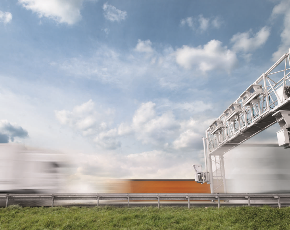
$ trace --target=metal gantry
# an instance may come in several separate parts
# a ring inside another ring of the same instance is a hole
[[[206,170],[209,174],[208,182],[211,184],[211,193],[226,193],[224,161],[224,154],[277,122],[279,123],[281,130],[277,133],[278,137],[279,146],[289,147],[289,139],[290,121],[286,121],[290,115],[290,73],[289,52],[283,55],[275,64],[264,73],[239,96],[210,126],[206,131],[206,136],[203,140]]]

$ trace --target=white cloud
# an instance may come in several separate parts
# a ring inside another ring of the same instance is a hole
[[[9,140],[13,142],[16,137],[23,138],[29,137],[28,136],[28,132],[20,126],[15,123],[11,123],[6,120],[0,120],[0,143],[8,143],[9,141]]]
[[[115,149],[121,146],[121,143],[116,139],[118,135],[118,129],[109,129],[111,121],[112,110],[106,110],[108,111],[100,110],[102,111],[97,111],[95,104],[91,99],[89,101],[78,106],[75,106],[72,111],[63,110],[59,111],[55,111],[55,115],[58,121],[63,125],[73,128],[75,131],[80,132],[84,136],[90,139],[92,138],[95,143],[100,147],[106,149]]]
[[[151,53],[154,52],[153,47],[152,49],[152,44],[150,40],[143,41],[139,39],[138,38],[138,42],[135,48],[135,51],[147,53]]]
[[[186,131],[180,134],[180,135],[173,143],[174,148],[179,149],[189,148],[193,148],[197,146],[196,145],[197,140],[201,141],[201,136],[193,131],[191,130],[186,130]]]
[[[282,32],[280,36],[281,36],[281,43],[278,48],[278,49],[274,54],[273,52],[272,59],[273,61],[277,61],[282,55],[289,51],[290,43],[290,23],[289,25],[290,19],[290,14],[289,10],[290,6],[290,1],[286,0],[282,0],[279,4],[275,6],[272,12],[272,19],[273,19],[279,15],[283,15],[284,17],[284,27]]]
[[[181,20],[181,25],[184,26],[186,25],[193,29],[194,29],[194,19],[191,17],[186,18]]]
[[[132,134],[133,130],[131,126],[125,123],[121,123],[118,128],[118,134],[119,136],[123,136],[127,135]]]
[[[102,111],[102,113],[97,112],[95,106],[94,102],[90,99],[89,101],[79,106],[75,106],[72,111],[63,110],[59,111],[55,111],[55,115],[57,119],[62,125],[66,125],[76,130],[81,132],[83,136],[90,136],[100,132],[107,129],[107,123],[105,122],[111,114],[110,115],[111,111]]]
[[[149,65],[148,60],[143,60],[138,58],[131,55],[122,55],[118,52],[105,46],[101,46],[95,53],[92,57],[88,58],[79,57],[66,60],[58,64],[60,68],[68,73],[69,75],[87,78],[100,81],[107,84],[112,84],[119,87],[128,87],[131,81],[136,78],[141,77],[150,69]]]
[[[178,154],[173,154],[158,150],[153,150],[139,153],[125,155],[119,154],[96,154],[92,155],[82,154],[75,156],[75,161],[79,167],[78,174],[83,175],[94,175],[97,179],[112,178],[125,179],[123,178],[146,179],[186,179],[184,178],[192,179],[194,175],[194,171],[192,167],[193,163],[198,162],[192,158],[192,154],[186,154],[182,153]]]
[[[175,108],[178,109],[182,110],[186,110],[192,113],[195,112],[202,112],[206,110],[212,109],[212,105],[204,102],[202,101],[194,101],[190,103],[189,102],[179,103],[175,105]]]
[[[158,106],[158,110],[161,111],[173,111],[177,118],[178,117],[188,117],[195,116],[206,111],[207,110],[211,110],[215,107],[209,102],[205,102],[201,100],[196,100],[184,102],[175,102],[171,101],[166,98],[161,98],[163,99],[155,100],[155,101]],[[199,90],[194,92],[197,95],[203,95],[204,97],[208,93],[202,90],[200,92]]]
[[[202,122],[198,122],[192,119],[186,120],[177,120],[172,111],[173,110],[167,110],[161,113],[157,113],[156,104],[152,102],[142,103],[133,115],[131,123],[127,124],[123,122],[111,128],[113,122],[108,122],[107,114],[102,115],[98,113],[92,100],[89,101],[79,106],[75,106],[72,111],[63,110],[61,111],[55,111],[55,116],[61,124],[71,127],[77,132],[81,132],[83,136],[87,137],[95,142],[101,148],[109,150],[113,150],[122,146],[121,139],[124,141],[134,138],[146,145],[160,149],[169,148],[174,148],[175,150],[184,149],[200,149],[200,145],[201,133],[200,129],[206,129]],[[175,109],[192,111],[193,109],[189,104],[187,105],[182,104],[179,106],[175,106]],[[198,110],[199,111],[212,107],[200,101],[198,101],[192,105],[200,106],[201,105],[205,107]]]
[[[186,25],[192,29],[195,30],[202,32],[204,32],[210,28],[213,28],[218,29],[222,25],[222,21],[219,17],[211,18],[207,18],[202,15],[202,14],[197,17],[193,18],[194,17],[188,17],[181,20],[181,26],[185,26]]]
[[[184,79],[192,78],[192,74],[193,73],[181,68],[176,64],[174,56],[171,54],[175,51],[172,49],[167,49],[162,53],[152,52],[154,53],[145,53],[146,55],[141,55],[137,52],[133,52],[128,54],[122,54],[112,49],[105,46],[100,46],[100,48],[95,52],[93,56],[88,58],[84,57],[78,57],[65,60],[66,61],[61,60],[56,63],[52,63],[52,65],[56,65],[70,76],[76,77],[87,78],[107,84],[111,84],[120,88],[130,88],[132,83],[137,79],[145,79],[149,82],[157,81],[156,84],[159,84],[163,87],[169,88],[173,84],[175,88],[181,87],[185,84],[188,85],[188,82],[182,83]],[[160,76],[163,76],[163,80],[161,85]],[[178,73],[179,78],[175,78]],[[147,46],[146,50],[148,50]]]
[[[221,17],[218,17],[214,18],[211,22],[212,26],[217,29],[219,29],[223,23],[221,19],[219,18]]]
[[[106,2],[103,6],[104,14],[105,18],[110,21],[116,21],[118,22],[126,19],[127,15],[127,13],[126,11],[122,11],[118,9],[114,6],[110,5],[107,3]]]
[[[155,109],[155,104],[151,102],[147,102],[142,104],[139,109],[135,113],[133,119],[132,126],[135,131],[137,139],[141,140],[143,143],[148,144],[161,145],[174,138],[180,126],[178,122],[170,111],[164,113],[160,115],[157,115]]]
[[[180,122],[180,126],[181,126],[178,138],[177,137],[173,143],[173,147],[176,149],[198,149],[202,148],[202,138],[206,129],[213,121],[213,119],[207,119],[203,118],[202,120],[196,120],[192,118],[188,119],[190,120],[185,120]]]
[[[207,30],[209,26],[209,21],[211,21],[207,18],[203,17],[203,15],[199,15],[198,22],[199,20],[199,28],[203,31]]]
[[[118,133],[117,129],[112,129],[110,130],[105,132],[101,132],[94,140],[99,146],[105,149],[116,149],[120,147],[121,147],[121,142],[116,139]]]
[[[142,104],[139,109],[135,112],[133,119],[133,123],[137,125],[137,126],[140,125],[144,124],[152,119],[156,116],[155,105],[156,104],[152,102],[148,102],[146,103],[142,103]]]
[[[236,52],[232,51],[225,46],[223,47],[221,42],[217,40],[212,40],[202,47],[201,46],[195,47],[184,46],[176,50],[176,62],[181,66],[187,69],[191,69],[193,66],[197,66],[199,70],[205,73],[212,70],[221,70],[229,72],[233,69],[237,62]]]
[[[168,110],[159,114],[157,112],[156,104],[152,102],[148,102],[146,103],[142,103],[140,107],[135,111],[131,124],[121,124],[118,129],[118,135],[127,135],[131,134],[133,135],[144,144],[152,145],[160,148],[173,146],[174,149],[196,149],[200,148],[201,138],[201,133],[203,133],[206,127],[211,121],[198,121],[193,119],[185,120],[177,120],[172,111]],[[193,109],[189,104],[174,105],[171,103],[170,109],[188,110],[191,111],[199,112],[205,109],[211,108],[211,106],[199,101],[191,103],[196,106],[202,105],[204,108]]]
[[[4,12],[0,11],[0,22],[3,22],[4,24],[9,23],[12,19],[12,14],[9,12]]]
[[[51,0],[47,1],[39,0],[18,0],[18,1],[23,7],[36,13],[37,13],[40,18],[43,17],[51,18],[59,23],[66,23],[70,25],[74,24],[81,19],[81,15],[80,11],[82,7],[82,4],[84,0]]]
[[[254,35],[251,37],[250,38],[251,32],[251,31],[246,32],[242,33],[238,33],[232,36],[231,41],[233,44],[233,50],[238,51],[247,52],[245,53],[253,51],[259,48],[266,43],[267,40],[270,34],[270,30],[268,27],[264,27]]]
[[[128,53],[121,53],[104,45],[100,45],[91,57],[77,57],[59,61],[50,64],[57,66],[67,75],[71,77],[85,78],[102,82],[102,83],[112,85],[117,88],[128,89],[135,86],[136,81],[142,80],[145,88],[150,84],[155,84],[167,89],[174,90],[184,88],[188,88],[191,83],[193,83],[195,78],[201,76],[201,69],[204,73],[211,69],[219,69],[229,71],[234,67],[237,61],[235,53],[225,47],[223,47],[219,41],[213,40],[203,47],[192,47],[185,46],[175,50],[171,47],[163,47],[162,51],[158,52],[152,48],[152,42],[148,40],[146,41],[138,40],[136,46]],[[193,70],[190,68],[196,65],[198,67]]]

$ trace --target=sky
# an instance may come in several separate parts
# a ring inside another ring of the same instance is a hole
[[[251,84],[290,48],[290,0],[246,0],[242,1],[186,0],[181,1],[173,0],[111,0],[107,1],[99,0],[0,0],[0,139],[1,143],[14,142],[36,147],[55,149],[64,152],[73,159],[75,167],[72,172],[75,178],[91,180],[110,178],[134,178],[193,179],[195,174],[192,165],[203,163],[203,151],[202,138],[207,127]],[[275,129],[256,140],[275,140]]]

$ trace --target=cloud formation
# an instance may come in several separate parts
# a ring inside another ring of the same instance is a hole
[[[187,149],[199,149],[202,147],[200,143],[202,143],[201,140],[202,135],[205,129],[212,121],[207,119],[202,121],[191,118],[187,120],[178,120],[170,109],[166,111],[161,113],[157,113],[156,103],[151,102],[143,103],[139,107],[135,112],[131,124],[126,124],[122,123],[118,128],[118,135],[127,135],[132,134],[139,140],[144,144],[148,144],[163,149],[172,148],[176,150]],[[189,109],[183,106],[185,105],[178,106],[176,104],[176,108]],[[201,104],[205,105],[204,103],[198,102],[197,103],[193,102],[193,104]],[[206,107],[203,109],[207,109],[211,107]]]
[[[8,143],[9,141],[14,142],[14,140],[16,137],[21,138],[27,138],[28,136],[28,132],[20,126],[15,123],[11,123],[6,120],[0,120],[0,143]]]
[[[176,62],[181,66],[187,69],[191,69],[195,66],[204,73],[213,70],[220,70],[230,72],[234,68],[238,61],[235,52],[229,49],[225,46],[222,46],[221,42],[217,40],[212,40],[202,47],[201,46],[195,47],[184,46],[176,50]]]
[[[178,154],[174,154],[159,150],[153,150],[138,153],[125,155],[119,154],[93,154],[95,155],[80,154],[74,158],[78,166],[77,172],[79,176],[86,175],[91,175],[96,177],[96,179],[107,178],[116,178],[120,179],[124,178],[135,179],[183,179],[187,178],[192,179],[194,175],[194,171],[192,167],[193,162],[194,164],[198,160],[193,159],[191,154],[186,154],[182,153]]]
[[[92,56],[88,57],[83,56],[61,60],[50,64],[57,66],[69,76],[99,81],[106,84],[110,84],[116,87],[126,89],[136,86],[132,85],[143,78],[145,84],[156,84],[166,89],[175,90],[182,88],[188,88],[190,83],[194,78],[213,70],[219,70],[229,72],[234,69],[238,61],[235,52],[229,49],[217,40],[213,40],[203,46],[194,47],[184,46],[175,50],[170,46],[162,47],[162,51],[156,51],[159,49],[153,49],[153,43],[149,40],[142,40],[138,39],[136,46],[127,53],[123,54],[116,50],[103,45],[99,46]]]
[[[187,26],[194,30],[201,31],[199,32],[204,32],[210,28],[212,28],[219,29],[222,24],[222,22],[220,18],[218,17],[212,18],[214,19],[204,17],[202,14],[195,18],[191,17],[188,17],[181,20],[181,26]]]
[[[115,149],[120,147],[121,143],[116,140],[117,134],[117,130],[113,129],[109,129],[111,117],[113,113],[113,111],[109,109],[105,111],[101,110],[97,111],[95,103],[91,100],[75,107],[70,111],[67,110],[55,111],[55,115],[60,124],[67,126],[73,129],[77,132],[80,132],[83,136],[93,140],[96,144],[102,148],[107,149]]]
[[[193,149],[201,149],[203,148],[202,143],[202,138],[204,135],[206,128],[212,123],[214,119],[202,118],[204,119],[197,119],[189,118],[191,119],[181,121],[180,124],[180,130],[178,134],[178,137],[174,140],[173,144],[173,148],[176,149],[186,150]]]
[[[2,23],[6,24],[8,23],[11,22],[12,18],[12,14],[9,12],[4,12],[0,11],[0,22],[4,22]]]
[[[63,125],[73,128],[76,132],[80,132],[85,137],[89,138],[101,148],[109,150],[113,150],[122,147],[121,139],[127,138],[132,139],[132,137],[144,144],[159,149],[165,149],[169,148],[177,150],[184,149],[200,149],[201,134],[209,123],[207,120],[201,122],[193,119],[185,120],[178,120],[173,113],[172,110],[167,110],[161,113],[157,111],[156,104],[150,101],[142,104],[135,111],[130,123],[125,123],[123,122],[112,127],[112,122],[108,121],[108,114],[101,115],[101,113],[97,112],[93,101],[89,99],[89,101],[79,106],[75,106],[72,111],[63,110],[59,111],[55,111],[55,115],[58,121]],[[205,110],[211,107],[199,101],[192,103],[198,105],[203,105]],[[181,105],[181,109],[193,109],[187,106]]]
[[[95,143],[101,147],[105,149],[113,150],[118,148],[121,147],[121,143],[120,141],[116,139],[118,135],[117,129],[110,129],[110,130],[99,133],[94,140]]]
[[[134,131],[137,139],[143,141],[141,142],[145,144],[162,145],[167,142],[174,138],[180,127],[178,122],[170,111],[169,111],[157,116],[155,108],[156,104],[151,102],[143,103],[142,104],[136,111],[133,117],[132,122],[132,128]]]
[[[210,20],[207,18],[203,17],[203,15],[199,15],[198,22],[199,20],[199,29],[200,27],[201,31],[204,31],[208,29]]]
[[[18,0],[18,1],[25,9],[30,10],[36,13],[37,13],[40,18],[45,17],[52,19],[59,23],[65,23],[71,25],[75,24],[75,23],[81,19],[81,15],[80,11],[82,7],[82,4],[84,0],[51,0],[47,1],[39,0]]]
[[[277,61],[281,56],[287,52],[288,52],[290,45],[290,14],[289,10],[290,6],[290,1],[286,0],[282,0],[280,3],[273,8],[272,15],[271,14],[272,19],[273,19],[280,15],[284,16],[284,27],[282,32],[280,36],[281,36],[281,43],[279,46],[277,51],[273,53],[272,58],[273,61]]]
[[[71,76],[99,81],[106,84],[111,84],[119,88],[127,88],[132,86],[132,83],[138,79],[147,79],[147,83],[155,82],[164,88],[174,88],[183,87],[184,84],[188,85],[188,81],[183,83],[182,81],[192,78],[192,72],[182,68],[175,61],[174,51],[171,47],[167,47],[162,53],[157,52],[152,48],[152,44],[150,40],[143,41],[138,39],[138,42],[132,51],[134,51],[127,54],[122,54],[113,49],[106,46],[100,46],[91,57],[81,57],[71,58],[64,61],[62,60],[51,64],[57,66]],[[179,77],[176,78],[177,73]]]
[[[188,17],[186,18],[181,20],[181,25],[184,26],[186,25],[193,29],[195,28],[194,25],[194,21],[193,17]]]
[[[152,47],[152,42],[149,40],[143,41],[139,39],[138,38],[138,42],[135,48],[135,51],[140,52],[146,53],[150,53],[154,52],[153,48]]]
[[[115,21],[119,22],[126,19],[127,15],[127,13],[126,11],[122,11],[118,9],[114,6],[110,5],[107,3],[106,2],[103,6],[104,14],[105,18],[110,21],[114,22]]]
[[[95,104],[92,100],[89,100],[89,101],[78,106],[75,106],[72,111],[64,110],[59,111],[55,111],[55,115],[60,124],[68,126],[76,130],[81,132],[83,136],[90,136],[107,129],[108,124],[103,121],[111,115],[112,111],[108,110],[109,111],[102,111],[101,113],[97,112]]]
[[[246,53],[251,52],[259,48],[266,43],[267,40],[270,34],[270,29],[267,27],[263,27],[263,28],[251,37],[250,37],[252,33],[251,30],[247,32],[242,33],[238,33],[234,35],[233,36],[231,39],[231,43],[233,43],[233,50],[237,51],[241,51]]]

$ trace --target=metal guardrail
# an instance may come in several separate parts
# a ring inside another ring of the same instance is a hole
[[[208,194],[186,193],[102,193],[80,194],[63,194],[57,193],[59,194],[0,194],[0,200],[5,201],[5,207],[8,207],[10,203],[15,204],[22,202],[26,202],[45,201],[50,203],[50,205],[45,205],[53,207],[56,201],[76,201],[93,200],[97,202],[95,206],[99,206],[99,201],[123,201],[127,202],[128,207],[130,207],[130,201],[139,201],[144,202],[153,201],[157,202],[158,209],[160,206],[160,201],[180,201],[187,202],[188,208],[190,208],[190,206],[198,201],[210,201],[217,203],[217,207],[220,208],[221,204],[225,204],[225,202],[230,202],[231,205],[241,205],[241,203],[249,206],[254,205],[258,202],[260,206],[264,204],[273,205],[281,208],[282,203],[285,206],[290,206],[290,194],[250,194],[246,193],[240,194]],[[38,206],[36,205],[27,205],[30,206]]]

